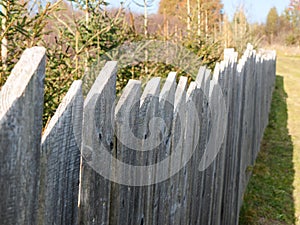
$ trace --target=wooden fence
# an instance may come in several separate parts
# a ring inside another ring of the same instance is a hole
[[[275,79],[276,55],[273,51],[255,51],[249,44],[247,50],[238,62],[236,52],[228,48],[224,54],[224,61],[216,65],[213,72],[201,66],[195,81],[188,84],[187,79],[183,76],[176,85],[176,73],[170,73],[161,89],[161,78],[152,78],[142,92],[140,81],[130,80],[119,99],[116,96],[116,84],[117,62],[108,62],[101,71],[85,99],[82,95],[82,81],[74,81],[42,136],[42,123],[45,65],[45,48],[35,47],[25,51],[0,92],[0,224],[21,224],[100,224],[202,224],[238,224],[239,211],[243,200],[243,194],[251,174],[251,168],[254,164],[268,119]],[[131,170],[132,167],[141,168],[146,165],[151,169],[146,170],[146,175],[139,170]],[[116,163],[123,161],[124,166],[119,167]],[[161,167],[162,162],[169,166]],[[193,150],[189,156],[189,149]]]

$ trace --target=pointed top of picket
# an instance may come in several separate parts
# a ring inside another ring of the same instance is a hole
[[[195,81],[198,87],[203,87],[204,84],[203,84],[205,81],[205,76],[207,68],[205,66],[201,66],[199,69],[197,76]]]
[[[156,78],[152,78],[147,84],[144,90],[140,100],[140,106],[142,106],[144,102],[144,101],[149,95],[152,96],[159,96],[160,88],[160,84],[161,78],[159,77],[154,77]]]
[[[117,70],[117,61],[111,61],[107,62],[100,72],[98,76],[92,86],[87,96],[85,101],[85,105],[89,103],[89,102],[95,94],[99,94],[103,92],[104,88],[109,82],[110,79],[112,79],[115,81],[113,82],[115,85]],[[114,88],[116,87],[111,87]]]
[[[75,98],[79,96],[82,98],[82,81],[80,80],[75,80],[72,84],[67,93],[64,97],[62,101],[59,105],[54,115],[51,119],[49,123],[45,129],[42,139],[42,144],[52,130],[52,129],[70,105]],[[78,115],[72,115],[75,117],[80,116]]]
[[[213,81],[218,82],[221,70],[221,64],[220,63],[216,63],[213,74],[212,80],[215,80]]]
[[[195,82],[191,82],[187,90],[186,99],[186,101],[189,101],[190,100],[194,90],[197,88],[197,83]]]
[[[3,116],[12,105],[15,100],[21,96],[22,96],[28,84],[34,75],[37,74],[39,80],[43,81],[45,74],[45,57],[46,49],[43,47],[33,47],[25,50],[22,55],[20,59],[14,67],[11,73],[6,82],[2,88],[0,92],[0,118],[4,117]]]
[[[115,115],[118,115],[123,111],[129,108],[128,106],[131,106],[135,104],[139,101],[141,93],[141,82],[137,80],[132,80],[131,78],[123,90],[123,92],[116,106],[115,111]]]
[[[176,72],[170,72],[168,76],[162,89],[159,97],[160,101],[165,100],[169,101],[169,94],[170,90],[175,92],[176,84],[176,74],[177,76]]]
[[[179,106],[182,101],[182,98],[185,98],[185,94],[187,86],[187,81],[188,81],[187,77],[181,76],[178,84],[176,90],[175,95],[174,106],[174,110],[177,110]]]

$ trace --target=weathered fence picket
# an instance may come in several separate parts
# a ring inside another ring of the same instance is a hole
[[[184,219],[185,215],[181,215],[182,210],[183,198],[182,200],[184,186],[187,186],[187,183],[184,183],[184,173],[186,174],[185,170],[178,171],[183,167],[183,154],[185,138],[186,122],[186,98],[187,78],[181,76],[175,92],[174,107],[173,118],[172,129],[170,159],[169,169],[172,171],[176,171],[176,174],[170,177],[169,182],[169,191],[167,191],[169,198],[169,220],[169,224],[180,224],[180,219]]]
[[[108,224],[110,218],[113,213],[110,213],[110,206],[111,184],[109,181],[99,174],[99,171],[103,172],[112,170],[106,168],[111,168],[111,162],[109,157],[103,153],[115,154],[113,133],[114,131],[114,110],[116,87],[117,62],[108,62],[102,70],[94,83],[85,100],[84,105],[82,132],[82,142],[81,146],[82,158],[79,200],[79,224]],[[104,174],[108,177],[112,174]]]
[[[184,144],[186,149],[189,151],[193,151],[193,155],[191,159],[183,169],[182,179],[184,179],[184,186],[182,198],[183,198],[183,206],[181,218],[181,224],[196,224],[199,211],[197,205],[201,205],[201,188],[198,187],[203,185],[202,180],[203,174],[198,171],[199,160],[198,160],[203,153],[204,149],[201,145],[201,133],[203,126],[202,104],[204,96],[202,90],[198,88],[196,82],[192,82],[189,86],[187,91],[186,102],[186,136]]]
[[[224,184],[222,204],[224,206],[226,205],[227,207],[222,207],[223,211],[220,217],[221,221],[226,221],[234,215],[234,210],[232,203],[232,198],[234,198],[236,185],[235,180],[236,164],[235,166],[236,161],[236,157],[235,153],[236,153],[234,146],[234,140],[237,122],[238,117],[236,113],[238,109],[238,105],[235,105],[235,101],[234,96],[236,96],[236,75],[235,73],[237,61],[237,54],[233,52],[227,54],[228,60],[227,72],[224,77],[228,77],[226,85],[227,85],[226,90],[223,89],[223,92],[227,92],[227,98],[225,99],[227,102],[228,117],[227,118],[227,133],[226,131],[227,136],[225,148],[225,166],[224,170],[225,174],[224,179]]]
[[[160,139],[160,143],[159,149],[156,156],[157,160],[155,163],[159,162],[163,160],[168,160],[171,150],[171,137],[172,125],[174,109],[174,105],[176,86],[176,73],[171,72],[168,76],[159,96],[159,116],[165,124],[159,124],[160,127],[159,130],[161,132]],[[168,190],[169,186],[169,180],[165,180],[155,184],[154,207],[154,211],[152,224],[165,224],[169,219],[169,213],[170,205],[169,207],[170,198]],[[155,175],[156,181],[160,181],[161,174],[168,174],[169,168],[165,167],[161,168],[157,166]]]
[[[137,120],[139,113],[140,102],[141,88],[141,81],[130,80],[124,89],[124,90],[116,107],[115,122],[116,120],[116,134],[117,138],[116,151],[116,158],[122,162],[128,164],[135,163],[131,160],[135,158],[135,149],[136,145],[129,145],[132,143],[136,143],[138,147],[140,147],[139,143],[135,142],[136,138],[134,134],[134,130],[137,129]],[[134,200],[134,186],[130,186],[129,183],[134,182],[135,176],[134,171],[128,171],[121,166],[116,168],[116,176],[120,180],[127,179],[121,184],[116,184],[118,195],[118,200],[115,205],[112,205],[112,208],[114,208],[119,212],[116,216],[117,222],[113,224],[132,224],[133,213],[134,205],[133,198]],[[128,184],[124,183],[128,181]],[[115,202],[114,200],[111,201]]]
[[[1,194],[0,201],[0,218],[1,224],[35,224],[37,219],[38,199],[39,168],[40,160],[40,148],[42,129],[43,95],[44,91],[45,61],[45,49],[41,47],[36,47],[28,49],[22,54],[21,58],[14,68],[6,83],[2,88],[0,94],[0,171],[0,190]]]
[[[75,81],[46,128],[42,137],[43,83],[45,68],[45,49],[36,47],[25,51],[0,93],[0,190],[2,194],[0,198],[0,224],[133,224],[150,225],[163,224],[211,224],[215,225],[226,224],[233,225],[238,224],[238,218],[245,190],[251,175],[251,169],[258,154],[264,130],[268,123],[268,117],[275,80],[276,58],[275,52],[262,50],[255,51],[249,44],[239,62],[233,49],[225,49],[223,61],[217,64],[213,72],[204,67],[200,68],[195,81],[188,84],[187,77],[181,77],[176,85],[176,73],[169,74],[161,90],[161,78],[153,78],[147,83],[143,92],[140,81],[130,80],[117,101],[116,91],[117,62],[108,62],[102,69],[84,100],[82,94],[82,81]]]
[[[139,117],[138,128],[137,133],[142,140],[142,144],[141,148],[143,151],[139,153],[139,158],[137,158],[136,163],[141,166],[155,164],[155,150],[159,150],[159,138],[156,126],[157,124],[155,121],[158,117],[159,98],[160,86],[160,78],[152,78],[147,84],[143,93],[140,104]],[[137,218],[132,224],[144,224],[145,222],[152,225],[152,213],[154,205],[154,199],[153,197],[155,189],[154,190],[155,176],[155,167],[149,171],[146,176],[136,174],[136,179],[149,180],[147,181],[153,185],[139,186],[135,187],[138,194],[138,196],[135,200],[138,204],[137,210],[136,214]],[[154,149],[154,151],[146,151],[149,149]]]
[[[55,224],[60,225],[73,224],[77,224],[77,217],[79,182],[80,158],[80,151],[82,123],[83,99],[81,85],[82,81],[74,81],[68,92],[62,101],[44,132],[42,139],[40,191],[39,224]]]

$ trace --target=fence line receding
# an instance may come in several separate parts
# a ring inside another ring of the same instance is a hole
[[[236,52],[232,49],[225,49],[224,60],[217,64],[213,72],[202,66],[195,80],[189,83],[186,77],[181,77],[176,84],[176,73],[170,73],[161,88],[161,78],[152,78],[142,90],[141,81],[130,80],[120,96],[116,97],[116,84],[117,62],[108,62],[102,69],[85,99],[82,94],[82,81],[74,81],[42,136],[42,121],[45,67],[45,48],[35,47],[25,51],[0,92],[0,224],[134,224],[193,224],[230,224],[237,224],[244,193],[251,174],[251,170],[260,149],[260,145],[267,123],[275,80],[276,56],[275,51],[255,50],[249,44],[244,54],[238,61]]]

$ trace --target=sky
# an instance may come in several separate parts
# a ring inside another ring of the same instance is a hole
[[[266,21],[267,15],[270,9],[275,6],[279,15],[280,15],[289,4],[289,0],[221,0],[224,5],[224,12],[228,15],[230,19],[232,18],[234,13],[237,8],[243,6],[247,16],[249,22],[252,23],[258,22],[259,23],[263,23]],[[125,6],[132,11],[143,12],[143,8],[137,7],[133,0],[107,0],[110,4],[116,7],[120,5],[120,2],[125,2]],[[160,0],[154,0],[152,7],[148,10],[153,13],[157,11]],[[143,0],[134,0],[137,2],[143,2]]]
[[[222,1],[224,5],[224,10],[225,12],[229,17],[231,20],[232,18],[236,8],[243,6],[247,17],[249,22],[253,23],[256,22],[262,23],[266,22],[266,19],[269,11],[272,7],[276,7],[278,14],[280,15],[289,4],[289,0],[222,0]]]

